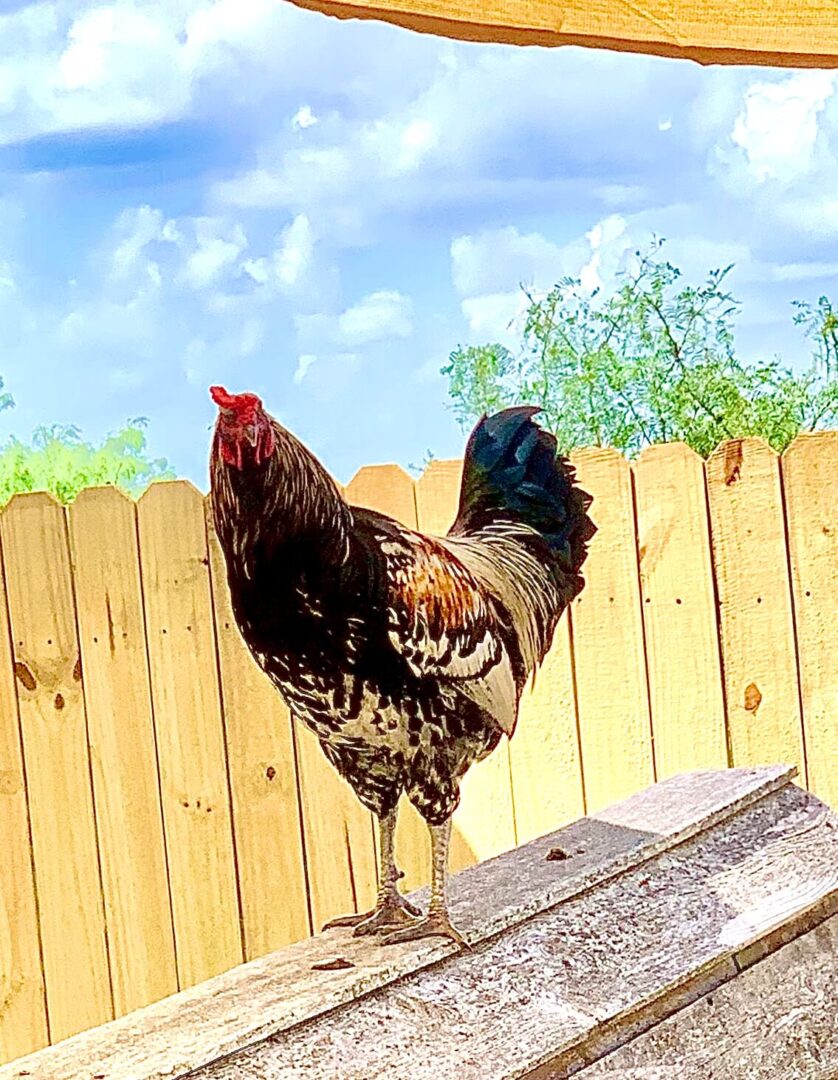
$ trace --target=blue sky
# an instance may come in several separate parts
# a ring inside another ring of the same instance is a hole
[[[18,406],[0,417],[0,436],[27,436],[37,423],[75,423],[97,438],[131,416],[148,416],[150,448],[205,489],[211,382],[258,391],[275,414],[310,445],[343,482],[364,462],[418,463],[428,448],[441,457],[459,454],[464,437],[452,417],[439,368],[457,343],[515,339],[508,325],[520,311],[520,283],[544,290],[565,273],[608,287],[632,250],[658,233],[689,277],[735,261],[731,286],[744,302],[739,339],[744,353],[806,357],[799,333],[792,325],[790,300],[838,293],[838,98],[834,73],[700,67],[687,62],[570,48],[555,50],[453,43],[374,23],[338,22],[278,0],[168,0],[164,3],[0,2],[0,371]]]

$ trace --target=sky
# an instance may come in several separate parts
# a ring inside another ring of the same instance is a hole
[[[29,3],[0,0],[0,371],[17,407],[0,415],[0,437],[27,437],[37,424],[71,423],[96,440],[136,415],[149,418],[149,450],[206,490],[212,382],[252,391],[346,483],[362,464],[459,455],[465,438],[450,409],[442,366],[456,345],[498,340],[514,345],[524,285],[544,291],[563,275],[580,276],[588,288],[610,286],[632,251],[663,235],[667,254],[696,282],[714,267],[736,263],[729,284],[743,304],[737,341],[746,356],[780,354],[798,366],[808,353],[792,318],[791,300],[838,294],[838,78],[831,72],[700,66],[689,62],[576,48],[547,49],[451,42],[372,22],[340,22],[280,0],[195,0]]]

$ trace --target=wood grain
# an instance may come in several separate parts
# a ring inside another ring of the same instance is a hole
[[[543,835],[584,814],[585,805],[578,737],[570,641],[569,616],[566,611],[559,621],[550,652],[523,694],[520,702],[518,723],[509,745],[512,789],[517,843],[524,843]]]
[[[110,969],[117,1016],[175,992],[178,988],[148,667],[134,502],[112,487],[83,491],[69,511],[69,529],[78,612],[78,626],[107,921]]]
[[[707,461],[708,492],[726,696],[727,719],[733,763],[741,765],[783,760],[797,765],[802,776],[806,775],[795,646],[787,545],[778,456],[763,440],[749,438],[723,443]]]
[[[833,10],[827,0],[816,0],[810,3],[790,3],[766,13],[765,5],[754,0],[742,0],[734,6],[724,0],[694,0],[674,7],[663,0],[651,0],[641,6],[605,0],[593,6],[581,0],[571,0],[558,6],[548,0],[487,0],[325,0],[293,0],[299,6],[340,18],[384,20],[416,31],[457,39],[544,47],[570,45],[612,49],[690,59],[703,64],[736,64],[835,68],[838,55],[838,32],[832,19]]]
[[[179,983],[184,988],[240,963],[243,957],[235,870],[228,781],[218,683],[203,502],[200,492],[184,481],[154,484],[137,504],[148,645],[172,899]]]
[[[37,904],[34,883],[26,786],[21,745],[21,737],[9,627],[5,579],[0,572],[0,850],[3,854],[0,863],[0,1062],[32,1052],[48,1043],[45,991],[41,962]]]
[[[85,715],[65,511],[51,496],[44,494],[16,496],[0,517],[0,521],[28,791],[44,970],[51,1038],[60,1039],[110,1019],[113,1014]]]
[[[346,489],[346,497],[353,504],[387,514],[409,528],[417,529],[416,501],[414,485],[410,476],[396,465],[365,466],[355,474]],[[396,863],[405,875],[400,885],[403,891],[409,891],[428,883],[430,879],[430,850],[428,830],[422,818],[404,796],[400,802],[396,834]]]
[[[503,739],[493,753],[468,771],[461,784],[461,802],[453,817],[450,867],[453,872],[514,847],[516,841],[509,746],[508,740]],[[462,470],[462,460],[438,460],[430,463],[415,485],[418,529],[422,532],[444,536],[456,517]]]
[[[242,907],[245,955],[248,960],[305,937],[311,930],[308,913],[307,888],[291,716],[280,695],[251,656],[236,625],[231,606],[224,558],[212,524],[210,497],[206,497],[207,530],[228,766],[232,798],[237,870]]]
[[[834,916],[737,977],[707,994],[601,1061],[577,1074],[583,1080],[667,1080],[675,1074],[682,1080],[773,1080],[784,1077],[800,1080],[834,1080],[838,1058],[838,963],[838,917]]]
[[[647,685],[631,472],[626,459],[611,449],[590,449],[573,455],[579,484],[594,497],[590,513],[598,529],[591,543],[583,571],[585,587],[572,606],[574,658],[584,781],[588,810],[595,810],[650,784],[654,779],[649,698]]]
[[[782,464],[788,526],[788,531],[809,783],[812,790],[832,806],[838,802],[838,493],[838,431],[799,435],[784,454]]]
[[[771,924],[759,919],[769,881],[775,893],[783,890],[796,837],[823,809],[812,797],[796,789],[789,788],[635,870],[518,925],[475,950],[453,956],[361,1000],[197,1072],[204,1080],[325,1080],[338,1075],[349,1080],[507,1080],[522,1076],[566,1076],[638,1027],[650,1027],[695,996],[736,975],[736,953],[770,932]],[[811,899],[838,901],[838,831],[822,822],[806,859],[793,867],[802,890],[797,907],[785,914],[785,925],[807,925]],[[717,887],[717,876],[736,874],[739,890],[735,896]],[[829,1002],[815,1005],[821,1027],[833,1015]],[[787,848],[778,858],[775,844],[782,839]],[[754,923],[740,917],[743,912],[756,915]],[[755,864],[763,873],[754,879]]]
[[[687,769],[720,767],[728,763],[722,681],[705,490],[703,460],[682,442],[650,447],[642,452],[634,466],[641,587],[657,778],[661,779]]]

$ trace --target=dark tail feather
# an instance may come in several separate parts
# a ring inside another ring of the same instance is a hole
[[[540,410],[529,405],[506,409],[478,422],[467,443],[458,516],[451,530],[452,535],[470,534],[495,521],[520,522],[537,530],[556,559],[563,574],[577,576],[587,553],[587,543],[597,530],[586,513],[593,499],[575,484],[575,471],[567,460],[557,455],[556,438],[531,420]]]

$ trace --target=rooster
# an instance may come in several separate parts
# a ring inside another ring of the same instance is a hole
[[[374,910],[333,920],[328,926],[353,925],[355,934],[382,934],[385,944],[439,935],[464,944],[449,916],[446,897],[448,846],[462,776],[515,730],[520,696],[528,678],[547,653],[560,613],[584,586],[580,571],[595,529],[587,513],[591,498],[575,485],[573,468],[556,453],[556,439],[533,422],[534,407],[513,407],[480,420],[467,442],[458,515],[446,538],[418,534],[385,515],[348,504],[322,464],[267,412],[255,393],[232,394],[217,385],[209,392],[219,408],[210,461],[214,525],[224,554],[235,620],[251,653],[281,693],[294,715],[316,734],[325,755],[379,820],[382,873]],[[403,791],[429,826],[432,850],[432,892],[425,917],[400,894],[394,850],[397,804]]]

